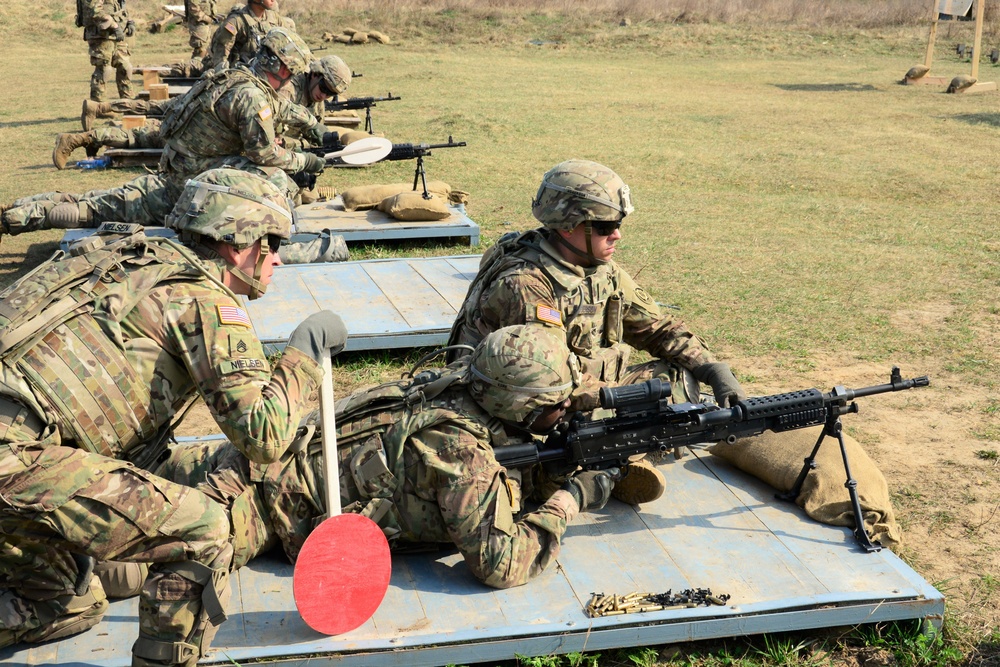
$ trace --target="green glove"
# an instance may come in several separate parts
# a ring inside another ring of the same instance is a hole
[[[732,372],[728,364],[717,362],[703,364],[691,370],[692,375],[699,381],[712,387],[714,397],[720,407],[734,407],[738,401],[747,398],[746,394]]]
[[[570,477],[563,486],[562,489],[569,492],[577,502],[581,512],[596,510],[602,509],[609,500],[615,479],[621,475],[616,467],[607,470],[579,472]]]
[[[286,346],[297,349],[314,359],[317,363],[321,363],[324,355],[332,356],[342,350],[347,338],[346,328],[340,317],[332,311],[324,310],[311,315],[301,322],[290,335]]]
[[[302,171],[314,174],[318,174],[322,172],[326,166],[324,159],[312,153],[303,153],[305,164]]]

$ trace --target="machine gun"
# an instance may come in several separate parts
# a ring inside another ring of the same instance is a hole
[[[447,143],[435,144],[422,144],[405,143],[393,144],[390,153],[383,160],[388,161],[394,161],[416,159],[416,165],[413,186],[413,191],[417,189],[418,182],[422,183],[424,200],[432,198],[427,189],[425,172],[423,164],[423,157],[432,155],[431,151],[435,149],[461,147],[467,146],[466,142],[455,142],[450,134]]]
[[[837,438],[840,445],[855,522],[854,536],[866,552],[878,551],[882,547],[871,541],[865,529],[856,483],[852,476],[842,432],[841,416],[859,411],[854,399],[930,385],[927,376],[903,380],[898,367],[893,367],[889,383],[851,390],[839,385],[827,393],[812,389],[745,399],[732,408],[693,403],[669,404],[670,384],[659,379],[618,387],[605,387],[600,390],[600,406],[616,411],[614,417],[586,421],[580,412],[540,444],[533,442],[496,448],[494,452],[499,463],[507,467],[522,467],[540,463],[555,474],[566,474],[577,469],[596,470],[625,466],[633,455],[721,441],[734,442],[738,439],[758,435],[767,430],[778,432],[823,425],[823,430],[791,490],[776,497],[794,502],[810,470],[815,469],[815,457],[826,436]]]
[[[371,108],[377,105],[378,102],[402,100],[400,96],[393,96],[390,91],[385,97],[355,97],[342,100],[327,100],[324,107],[328,111],[357,110],[365,109],[366,114],[364,130],[370,134],[374,133],[371,116]]]

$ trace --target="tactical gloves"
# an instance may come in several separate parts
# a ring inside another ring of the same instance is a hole
[[[325,163],[324,159],[312,153],[303,153],[304,161],[305,163],[303,169],[306,173],[319,174],[325,169]]]
[[[124,35],[127,37],[132,37],[135,33],[136,25],[133,20],[129,19],[126,23],[124,31]]]
[[[577,502],[581,512],[596,510],[602,509],[609,500],[615,481],[620,475],[618,468],[612,468],[601,471],[585,471],[574,474],[567,480],[561,489],[570,493]]]
[[[321,364],[324,355],[331,356],[342,350],[347,338],[346,328],[340,317],[332,311],[323,310],[308,317],[300,323],[290,335],[286,347],[292,347],[313,358],[316,362]]]
[[[125,40],[126,36],[125,31],[120,27],[115,28],[114,40],[120,42]]]
[[[733,374],[728,364],[717,362],[703,364],[691,370],[692,375],[700,382],[711,385],[716,402],[722,407],[734,407],[738,401],[748,397]]]

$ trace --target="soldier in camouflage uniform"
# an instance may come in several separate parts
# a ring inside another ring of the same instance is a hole
[[[577,362],[556,331],[538,325],[512,326],[488,335],[471,356],[442,369],[424,371],[412,378],[380,385],[337,402],[336,415],[342,511],[362,513],[378,523],[394,548],[448,544],[458,548],[475,578],[492,587],[505,588],[521,585],[542,572],[558,555],[561,536],[578,512],[602,508],[610,494],[615,471],[583,472],[571,477],[561,489],[541,499],[538,509],[521,514],[521,471],[508,471],[496,462],[492,449],[530,438],[532,432],[547,432],[565,415],[566,398],[581,379]],[[235,559],[241,564],[279,541],[293,563],[310,531],[324,518],[324,471],[317,413],[313,413],[296,441],[280,461],[263,467],[248,462],[231,445],[178,447],[158,472],[176,481],[193,485],[231,510]]]
[[[278,0],[249,0],[245,6],[233,8],[213,34],[209,52],[209,61],[204,71],[210,68],[225,68],[241,64],[248,65],[255,57],[265,35],[273,28],[285,28],[291,31],[295,31],[295,24],[291,19],[280,16],[276,8]]]
[[[705,344],[676,319],[662,313],[654,300],[612,259],[623,219],[633,211],[628,187],[616,173],[597,162],[572,160],[559,164],[545,174],[531,208],[542,228],[505,236],[483,256],[479,270],[458,313],[449,344],[474,345],[490,332],[507,325],[539,321],[563,329],[569,348],[580,357],[584,369],[595,381],[576,390],[573,399],[574,409],[591,410],[597,407],[599,386],[629,384],[658,376],[673,382],[673,401],[699,400],[698,380],[711,386],[720,404],[728,404],[745,395],[727,364],[717,362]],[[615,495],[628,502],[652,501],[664,490],[661,473],[647,466],[644,471],[648,483],[638,488],[642,475],[627,475]],[[627,365],[633,347],[650,352],[657,360],[637,366]]]
[[[56,256],[0,293],[0,532],[0,646],[56,638],[82,631],[98,622],[108,603],[88,564],[94,559],[152,563],[139,605],[140,624],[132,665],[194,665],[223,619],[233,555],[226,511],[202,493],[147,473],[167,455],[166,441],[185,404],[201,395],[221,428],[244,457],[261,465],[279,460],[295,434],[295,427],[316,399],[322,356],[342,347],[346,334],[338,317],[327,310],[310,317],[296,328],[280,361],[271,369],[238,296],[264,293],[274,267],[276,242],[290,235],[292,213],[285,197],[272,183],[236,170],[218,169],[191,179],[169,220],[188,244],[145,238],[138,226],[112,223],[65,256]]]
[[[172,208],[187,179],[203,171],[226,164],[236,164],[237,156],[251,167],[278,167],[289,173],[299,172],[320,173],[325,166],[323,159],[313,154],[288,151],[276,143],[274,125],[276,119],[291,127],[300,128],[301,134],[320,144],[326,128],[306,109],[277,96],[275,92],[295,74],[306,70],[311,55],[300,38],[282,29],[275,29],[267,35],[252,68],[240,66],[205,76],[175,104],[170,105],[161,125],[161,134],[165,142],[159,173],[140,177],[120,188],[98,191],[62,204],[44,195],[16,201],[0,217],[5,233],[19,233],[41,229],[95,226],[106,220],[152,225],[159,224]]]
[[[192,48],[192,59],[203,59],[208,53],[212,35],[212,28],[215,24],[217,11],[215,0],[185,0],[185,19],[190,35],[189,44]]]
[[[106,87],[106,71],[109,65],[115,69],[118,98],[130,98],[133,93],[131,80],[132,70],[130,58],[130,48],[126,38],[134,34],[134,24],[128,17],[124,0],[77,0],[77,26],[84,28],[84,39],[88,44],[91,63],[95,68],[91,78],[90,96],[92,100],[99,101],[104,99]]]
[[[89,156],[94,156],[102,148],[164,148],[164,141],[160,133],[161,117],[185,97],[181,96],[154,103],[144,100],[117,100],[97,104],[85,100],[82,121],[84,133],[62,133],[57,136],[52,156],[53,164],[59,169],[64,169],[72,151],[85,147]],[[277,91],[277,95],[307,109],[322,123],[325,114],[325,99],[345,92],[351,80],[351,70],[338,56],[326,56],[310,63],[308,71],[298,73]],[[93,121],[97,115],[105,112],[146,115],[146,121],[142,127],[128,130],[113,126],[93,128]],[[298,120],[299,125],[286,127],[283,123],[275,122],[275,132],[284,148],[291,150],[307,147],[309,142],[301,140],[302,121]]]

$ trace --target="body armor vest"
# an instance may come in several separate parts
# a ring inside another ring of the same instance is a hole
[[[135,305],[147,297],[152,289],[167,280],[200,279],[205,271],[172,242],[149,241],[139,226],[107,222],[102,228],[130,228],[135,232],[124,236],[106,234],[81,240],[88,248],[65,257],[61,252],[0,293],[0,361],[23,376],[38,401],[59,430],[62,439],[74,441],[81,449],[115,458],[132,459],[170,425],[155,423],[147,409],[150,404],[150,383],[136,368],[136,358],[162,353],[150,339],[123,340],[120,324]]]
[[[274,108],[273,91],[249,70],[241,67],[226,70],[207,72],[186,95],[183,103],[171,105],[161,122],[161,136],[170,149],[186,157],[209,157],[243,154],[243,143],[238,128],[231,127],[218,116],[215,105],[224,95],[237,86],[250,83],[262,92]]]
[[[605,381],[615,383],[625,370],[631,351],[630,346],[622,345],[624,312],[628,304],[624,282],[630,279],[612,263],[601,265],[579,275],[569,270],[540,247],[545,238],[537,229],[520,234],[512,233],[505,236],[483,256],[479,270],[470,287],[450,334],[449,345],[464,344],[474,346],[480,341],[474,323],[478,315],[477,310],[482,294],[506,274],[523,270],[526,264],[538,269],[545,275],[554,293],[555,303],[549,304],[560,311],[568,346],[580,359],[583,370]],[[526,312],[525,319],[530,322],[533,316]],[[530,310],[537,304],[523,304]]]

